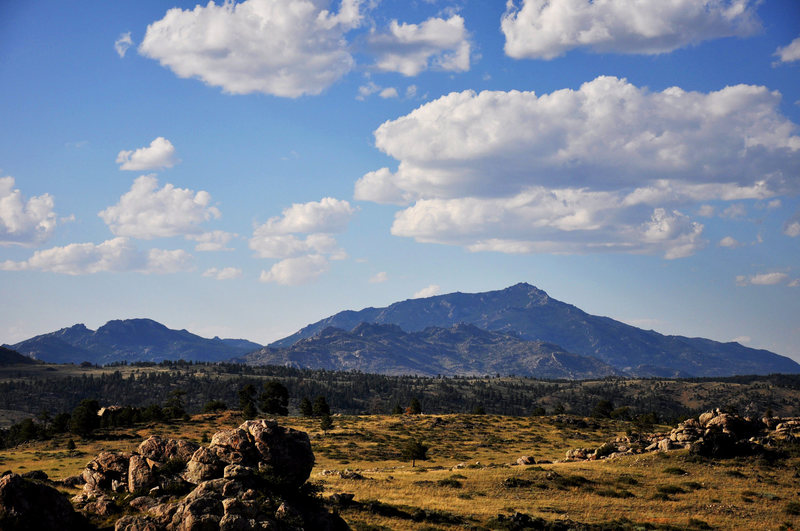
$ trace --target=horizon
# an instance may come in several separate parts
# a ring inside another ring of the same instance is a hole
[[[10,344],[80,323],[94,330],[113,319],[139,316],[205,337],[240,338],[267,345],[335,313],[453,292],[481,293],[524,281],[581,310],[668,335],[701,337],[770,351],[800,361],[800,4],[793,0],[658,3],[552,1],[541,9],[531,0],[491,3],[442,0],[411,2],[348,0],[247,0],[223,4],[150,0],[78,5],[47,1],[0,5],[0,163],[0,286],[7,303],[0,312],[0,342]]]

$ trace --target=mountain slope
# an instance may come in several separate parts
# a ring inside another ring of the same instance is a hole
[[[556,379],[572,379],[595,378],[619,374],[615,369],[596,359],[567,352],[555,345],[537,341],[524,340],[514,335],[487,331],[468,324],[458,324],[450,328],[430,327],[418,332],[405,332],[399,326],[360,323],[350,331],[329,327],[286,348],[265,348],[247,355],[240,360],[250,364],[265,364],[320,368],[335,370],[352,370],[393,375],[412,374],[429,376],[442,375],[472,375],[501,374]]]
[[[285,347],[318,333],[328,327],[350,330],[361,322],[396,325],[408,332],[420,331],[429,326],[448,328],[458,323],[468,323],[487,330],[518,334],[522,339],[537,340],[557,344],[567,351],[597,358],[626,373],[638,376],[723,376],[739,374],[800,373],[800,365],[788,358],[768,351],[747,348],[737,343],[722,343],[704,339],[662,335],[654,331],[647,331],[604,317],[590,315],[576,307],[551,298],[544,292],[528,284],[521,283],[502,290],[471,294],[455,293],[399,302],[384,308],[367,308],[360,311],[344,311],[307,326],[296,333],[269,346]]]
[[[235,339],[203,338],[184,330],[174,330],[150,319],[111,320],[94,332],[81,324],[31,338],[11,346],[15,350],[29,357],[52,363],[79,363],[85,361],[100,364],[106,364],[119,361],[155,361],[182,359],[197,361],[222,361],[258,349],[261,345],[244,340]]]
[[[0,347],[0,366],[4,366],[22,364],[26,364],[37,363],[30,358],[23,355],[13,350],[4,347]]]

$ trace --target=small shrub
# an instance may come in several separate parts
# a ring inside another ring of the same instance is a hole
[[[463,486],[461,482],[456,479],[450,478],[445,478],[445,479],[438,480],[436,484],[441,487],[457,488],[461,488]]]
[[[686,492],[682,487],[675,485],[664,485],[656,487],[659,493],[667,494],[668,495],[685,493]]]
[[[515,477],[510,477],[505,479],[502,483],[503,487],[508,488],[522,488],[531,486],[534,483],[531,481],[526,479]]]
[[[631,498],[635,495],[629,491],[625,489],[614,489],[608,488],[606,489],[598,489],[594,491],[597,495],[605,497],[616,498]]]
[[[748,477],[745,474],[738,470],[729,470],[725,472],[728,476],[738,478],[744,478]]]
[[[690,490],[698,490],[704,488],[705,488],[703,484],[694,481],[684,482],[683,485],[684,487]]]
[[[688,527],[692,529],[696,529],[709,530],[714,528],[708,524],[708,523],[702,520],[695,518],[690,518],[688,521]]]
[[[622,474],[617,478],[616,482],[620,484],[627,485],[638,485],[639,481],[631,475],[627,474]]]
[[[800,502],[790,501],[792,502],[788,502],[784,510],[785,513],[791,515],[800,515]]]
[[[667,474],[676,475],[685,475],[689,474],[683,469],[678,467],[668,467],[663,469],[663,472]]]

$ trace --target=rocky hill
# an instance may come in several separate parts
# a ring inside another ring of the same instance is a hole
[[[540,341],[524,340],[513,334],[486,331],[470,324],[458,324],[448,328],[429,327],[417,332],[406,332],[397,325],[387,325],[360,323],[350,331],[329,327],[286,348],[263,348],[240,359],[246,363],[257,365],[278,365],[336,370],[358,370],[363,372],[396,375],[413,374],[429,376],[442,375],[488,375],[501,374],[553,379],[576,379],[595,378],[620,374],[614,368],[594,358],[568,353],[558,346]]]
[[[216,362],[226,360],[260,348],[259,344],[239,339],[202,338],[185,330],[174,330],[150,319],[111,320],[94,332],[81,324],[31,338],[9,347],[30,358],[52,363],[80,363],[86,361],[99,364],[105,364],[121,361],[141,361],[184,360]]]
[[[606,317],[591,315],[574,306],[554,299],[532,285],[521,283],[502,290],[470,294],[460,292],[399,302],[383,308],[368,308],[358,311],[344,311],[307,326],[294,334],[272,344],[272,348],[289,347],[330,327],[351,330],[360,323],[393,324],[408,332],[417,332],[429,327],[448,328],[460,323],[468,323],[485,330],[516,334],[523,339],[541,341],[558,345],[568,352],[597,358],[626,374],[634,376],[725,376],[743,374],[800,373],[800,365],[788,358],[769,351],[749,348],[736,343],[722,343],[706,339],[664,335],[651,330],[643,330]]]

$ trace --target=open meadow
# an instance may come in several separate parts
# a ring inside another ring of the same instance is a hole
[[[539,525],[538,517],[554,524],[565,522],[621,528],[648,528],[791,529],[800,525],[800,497],[798,490],[800,459],[795,451],[773,460],[755,457],[713,460],[692,455],[685,450],[627,455],[604,460],[563,462],[567,450],[574,448],[595,448],[636,428],[631,422],[570,417],[520,417],[463,414],[457,415],[395,415],[333,416],[333,427],[323,432],[318,418],[282,417],[280,424],[308,432],[316,459],[310,480],[321,488],[321,497],[337,500],[334,506],[354,530],[400,529],[522,529]],[[74,439],[75,449],[67,450],[68,437],[29,443],[0,452],[0,467],[19,473],[42,470],[55,480],[80,473],[88,461],[102,450],[131,451],[148,435],[187,439],[205,444],[216,431],[237,426],[243,421],[236,411],[191,416],[190,420],[98,432],[94,439]],[[412,463],[402,457],[402,447],[413,438],[428,447],[427,458]],[[517,465],[521,456],[534,457],[536,464]],[[355,503],[348,503],[340,493],[352,493]]]

